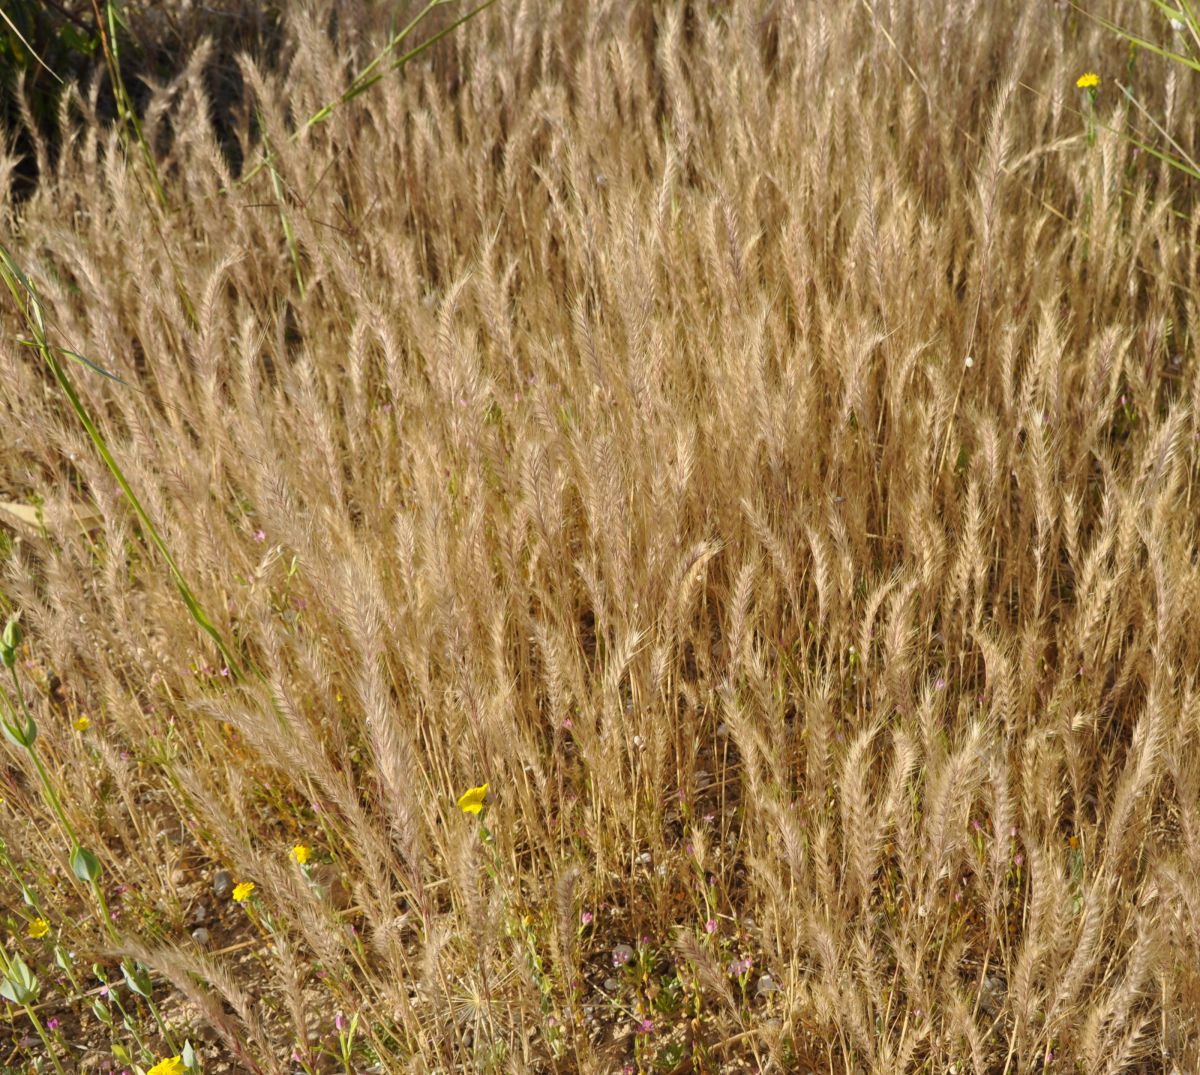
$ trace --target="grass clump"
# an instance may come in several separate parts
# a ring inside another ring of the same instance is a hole
[[[498,3],[363,93],[395,31],[351,43],[320,8],[291,11],[271,66],[241,55],[233,126],[215,131],[204,47],[151,95],[138,121],[163,197],[147,197],[144,157],[97,113],[95,91],[71,85],[56,154],[28,196],[0,203],[11,298],[0,312],[3,617],[20,614],[6,645],[1,876],[7,898],[4,977],[14,1055],[44,1070],[116,1063],[144,1071],[630,1071],[1115,1072],[1200,1067],[1200,755],[1196,226],[1188,177],[1121,136],[1122,101],[1103,92],[1114,45],[1101,26],[1054,5],[916,5],[581,5],[570,15]],[[1171,108],[1178,90],[1157,65],[1138,75],[1142,107]],[[1176,115],[1171,138],[1193,155],[1196,131]]]

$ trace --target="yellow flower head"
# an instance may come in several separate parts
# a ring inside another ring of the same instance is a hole
[[[74,721],[73,726],[77,732],[86,732],[90,727],[92,722],[87,715],[82,715]]]
[[[479,814],[484,806],[488,790],[488,783],[469,789],[457,800],[457,804],[464,813]]]
[[[232,896],[235,901],[240,903],[246,901],[255,889],[255,882],[240,882],[233,889]]]
[[[183,1064],[181,1056],[177,1056],[179,1055],[162,1060],[147,1071],[146,1075],[183,1075],[186,1069]]]
[[[44,918],[38,917],[31,921],[28,926],[28,936],[35,939],[43,937],[48,933],[50,928],[49,924]]]
[[[307,864],[311,857],[311,849],[302,843],[298,843],[291,849],[290,856],[294,862],[301,866]]]
[[[1088,72],[1083,74],[1077,79],[1076,86],[1082,89],[1092,89],[1098,87],[1100,83],[1100,76],[1094,72]]]

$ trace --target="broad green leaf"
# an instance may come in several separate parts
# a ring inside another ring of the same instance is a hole
[[[98,881],[102,872],[100,862],[94,854],[81,846],[76,846],[70,854],[70,865],[75,876],[81,880],[89,883]]]

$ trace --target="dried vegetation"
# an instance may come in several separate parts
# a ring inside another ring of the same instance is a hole
[[[123,945],[147,964],[181,1034],[215,1026],[209,1057],[268,1072],[327,1070],[334,1009],[357,1014],[353,1070],[1043,1072],[1195,1071],[1200,1065],[1200,606],[1196,220],[1185,181],[1117,135],[1126,113],[1111,81],[1097,95],[1098,138],[1087,144],[1079,71],[1122,71],[1123,48],[1067,6],[1019,2],[663,5],[581,1],[568,10],[509,0],[293,141],[288,133],[351,79],[368,47],[296,7],[277,72],[239,58],[245,98],[226,107],[244,161],[258,159],[260,114],[274,162],[240,187],[210,121],[201,49],[144,115],[169,205],[161,211],[85,85],[72,93],[59,147],[39,146],[37,190],[0,206],[8,244],[40,291],[56,343],[90,357],[125,383],[70,366],[77,388],[238,664],[228,675],[6,304],[0,314],[0,499],[41,506],[38,525],[14,522],[2,556],[4,601],[20,611],[43,756],[78,833],[101,857]],[[8,856],[51,920],[48,939],[26,938],[15,878],[5,882],[14,942],[43,972],[71,1064],[98,1028],[86,1002],[52,983],[51,942],[113,966],[112,946],[64,869],[66,846],[21,751],[12,747],[0,823]],[[1184,87],[1142,58],[1128,76],[1189,153],[1197,141]],[[208,950],[189,939],[189,918],[218,866],[256,885],[253,902],[221,906]],[[478,817],[457,810],[457,796],[486,780],[491,801]],[[314,853],[302,870],[287,853],[299,841]]]

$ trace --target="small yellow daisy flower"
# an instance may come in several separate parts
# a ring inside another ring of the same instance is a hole
[[[49,924],[44,918],[38,917],[31,921],[28,926],[28,937],[36,939],[43,937],[48,933],[50,928]]]
[[[468,789],[457,801],[457,805],[464,813],[479,814],[484,806],[488,790],[488,784],[486,783],[480,786]]]
[[[177,1055],[163,1060],[156,1064],[147,1071],[146,1075],[183,1075],[186,1069],[183,1064],[181,1056]]]
[[[232,897],[235,901],[240,903],[246,901],[255,889],[255,882],[240,882],[233,888]]]
[[[79,732],[86,732],[90,727],[92,722],[87,715],[81,715],[73,724],[74,729]]]
[[[1082,89],[1090,89],[1098,87],[1100,83],[1100,76],[1094,72],[1086,72],[1077,79],[1076,86]]]
[[[306,845],[299,843],[294,846],[290,852],[290,856],[298,865],[303,866],[308,863],[311,857],[311,849]]]

